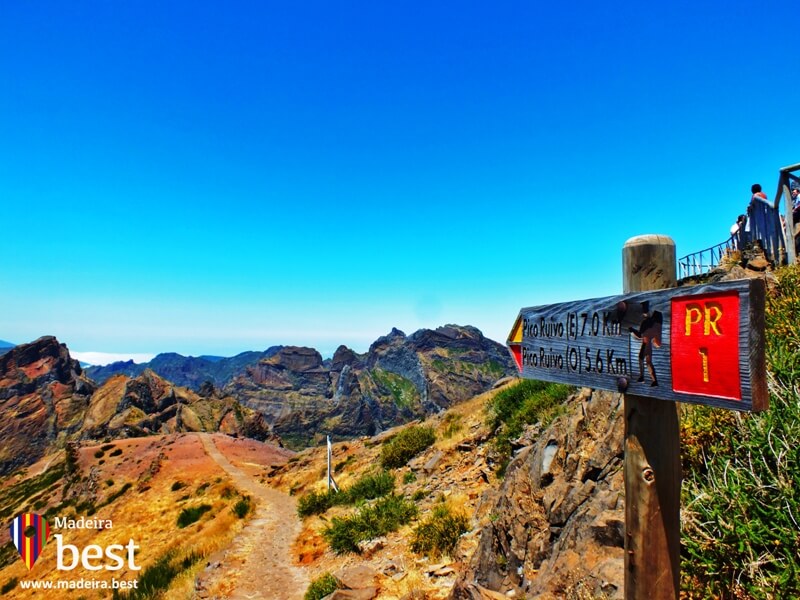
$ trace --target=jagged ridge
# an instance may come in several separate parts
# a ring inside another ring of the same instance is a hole
[[[373,435],[389,427],[438,412],[487,390],[500,378],[517,373],[505,348],[484,336],[475,327],[449,325],[433,330],[421,330],[409,336],[396,329],[375,341],[364,355],[343,346],[339,347],[330,361],[324,361],[314,348],[285,347],[234,378],[224,389],[225,393],[235,397],[243,404],[262,412],[273,425],[276,433],[298,445],[310,442],[316,432],[342,439],[360,435]]]

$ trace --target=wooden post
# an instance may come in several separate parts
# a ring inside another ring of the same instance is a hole
[[[332,451],[331,441],[329,436],[326,436],[327,446],[327,488],[329,492],[331,488],[332,475],[331,471]]]
[[[678,403],[627,394],[624,399],[626,424],[624,470],[626,517],[625,558],[625,600],[675,600],[679,595],[680,559],[680,498],[681,472]],[[676,286],[676,255],[673,239],[660,235],[643,235],[628,240],[623,249],[623,293],[655,290]]]

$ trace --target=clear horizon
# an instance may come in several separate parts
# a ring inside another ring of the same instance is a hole
[[[7,4],[0,22],[0,74],[7,85],[0,97],[0,194],[5,228],[0,240],[0,337],[19,344],[52,334],[76,353],[230,355],[278,344],[312,346],[326,354],[342,343],[360,352],[395,327],[408,333],[449,323],[471,325],[503,344],[520,307],[611,295],[621,292],[621,247],[631,236],[659,232],[675,239],[678,257],[720,243],[748,202],[754,181],[773,199],[779,168],[800,161],[790,122],[797,105],[785,67],[797,52],[786,38],[759,39],[796,10],[790,2],[631,5],[498,3],[488,7],[460,3],[332,6],[318,1],[295,6],[244,1],[223,5],[88,2],[75,5],[53,2]]]

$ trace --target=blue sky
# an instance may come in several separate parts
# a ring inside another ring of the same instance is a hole
[[[395,326],[407,332],[448,323],[471,324],[503,342],[520,307],[620,293],[621,246],[633,235],[661,232],[674,238],[679,256],[720,242],[749,199],[749,184],[760,181],[773,199],[779,167],[800,161],[796,129],[792,129],[800,97],[789,74],[798,57],[797,36],[783,29],[797,8],[789,3],[571,3],[563,7],[541,3],[127,2],[5,2],[0,5],[0,252],[0,338],[21,343],[52,333],[76,352],[227,354],[283,343],[315,346],[328,356],[342,342],[360,351]]]

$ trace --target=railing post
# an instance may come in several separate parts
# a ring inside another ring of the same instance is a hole
[[[794,232],[793,204],[788,183],[788,176],[782,174],[782,190],[785,202],[786,245],[786,254],[788,264],[793,264],[796,259]]]

